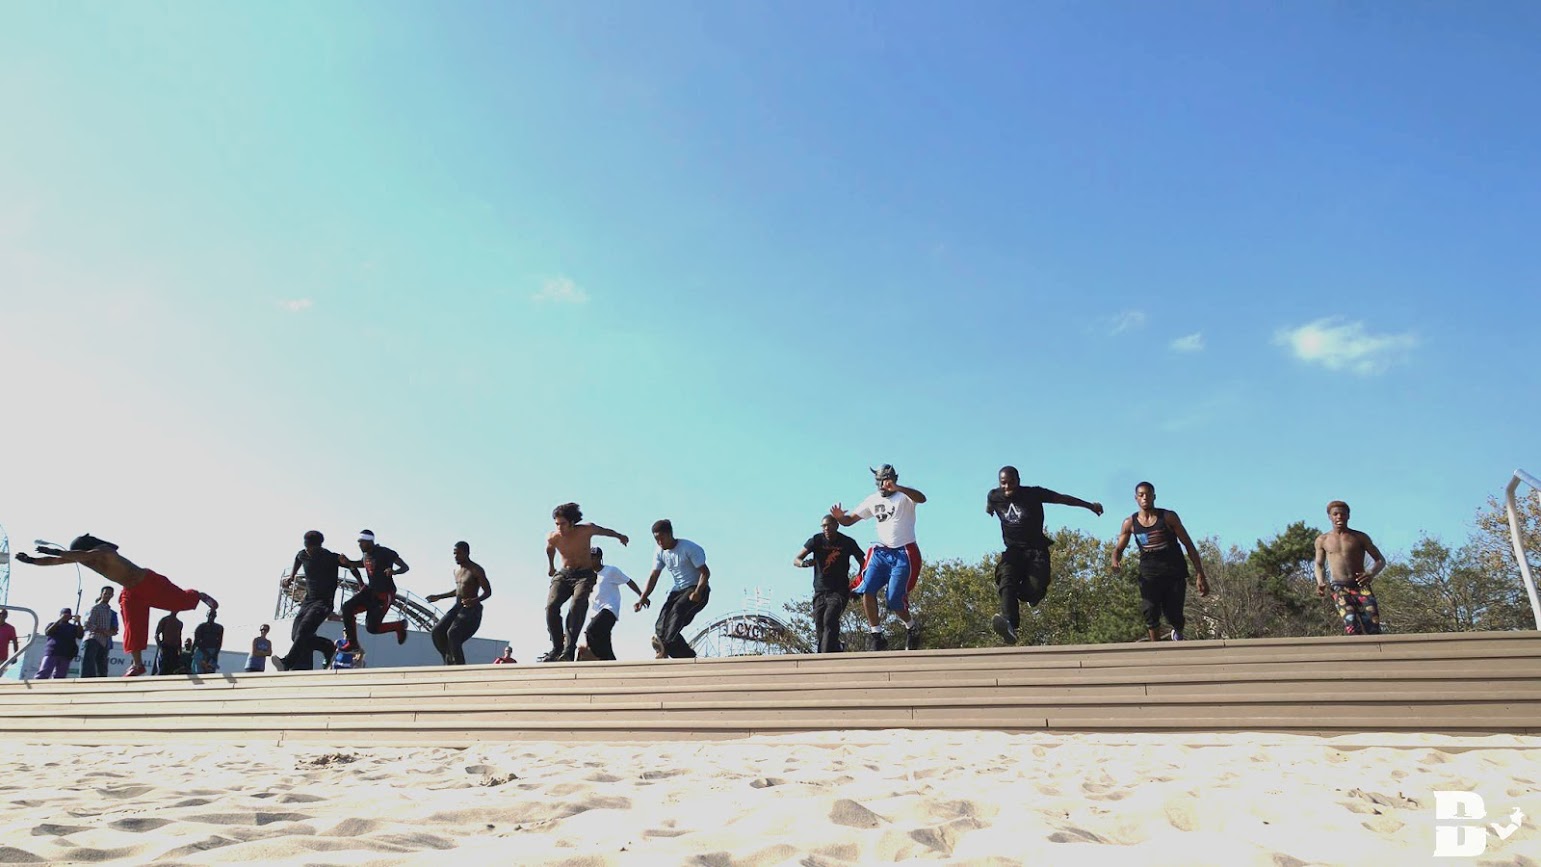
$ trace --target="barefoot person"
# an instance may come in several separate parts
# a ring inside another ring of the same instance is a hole
[[[582,523],[582,513],[578,503],[565,503],[555,508],[552,514],[556,529],[547,536],[548,575],[551,579],[546,602],[547,627],[552,649],[537,660],[541,662],[575,661],[581,631],[597,577],[592,565],[591,546],[595,536],[617,538],[624,547],[630,539],[625,535],[591,523]],[[571,603],[565,620],[565,630],[561,607],[571,599]],[[559,571],[554,559],[560,553],[563,567]]]
[[[358,653],[363,653],[358,640],[356,619],[359,612],[364,611],[366,630],[372,634],[395,633],[398,644],[405,644],[407,625],[405,620],[383,621],[394,604],[397,590],[394,576],[407,573],[410,568],[393,549],[376,544],[374,533],[367,529],[360,532],[357,542],[363,557],[356,561],[340,556],[340,564],[351,569],[364,568],[368,577],[367,586],[343,603],[341,610],[346,638]]]
[[[1020,601],[1036,607],[1045,596],[1051,575],[1049,549],[1052,543],[1044,532],[1044,504],[1054,504],[1084,508],[1099,516],[1103,514],[1103,505],[1035,486],[1021,487],[1019,472],[1014,466],[1005,466],[998,471],[999,487],[988,491],[986,513],[999,519],[1005,548],[997,564],[995,574],[1001,609],[993,618],[992,628],[1008,644],[1017,644],[1020,625]]]
[[[315,652],[321,652],[325,666],[329,666],[335,650],[334,642],[317,634],[320,627],[332,616],[341,570],[346,558],[323,547],[324,536],[320,531],[312,530],[303,534],[303,547],[296,555],[288,577],[281,581],[281,587],[290,593],[303,582],[303,595],[291,628],[291,647],[283,657],[273,657],[274,666],[279,670],[312,670]],[[362,584],[363,580],[356,566],[348,566],[354,578]]]
[[[692,541],[675,537],[671,520],[661,519],[652,524],[652,535],[658,546],[653,569],[634,611],[639,611],[650,606],[650,596],[662,572],[669,571],[673,585],[659,613],[652,642],[657,658],[694,658],[697,654],[682,635],[684,629],[708,603],[710,594],[710,574],[704,550]]]
[[[818,636],[817,649],[819,653],[840,652],[840,622],[850,596],[850,573],[853,560],[858,564],[858,572],[865,568],[866,563],[861,548],[851,537],[839,532],[839,525],[833,515],[825,515],[821,521],[821,532],[809,538],[794,559],[794,566],[813,569],[813,621]]]
[[[1346,635],[1381,635],[1377,601],[1371,589],[1372,580],[1387,566],[1384,557],[1367,534],[1349,528],[1350,508],[1344,501],[1334,501],[1328,504],[1327,510],[1333,529],[1315,540],[1315,574],[1318,596],[1325,597],[1328,591],[1327,574],[1323,569],[1330,570],[1332,599],[1343,622]],[[1366,556],[1374,559],[1369,571],[1365,571]]]
[[[640,597],[642,592],[638,585],[617,567],[604,564],[602,548],[594,547],[591,552],[597,579],[584,636],[587,647],[595,660],[608,661],[616,660],[611,637],[613,629],[617,622],[621,608],[620,586],[627,586]]]
[[[205,593],[177,587],[162,575],[136,565],[119,554],[117,545],[86,534],[72,540],[69,552],[43,546],[38,548],[43,558],[21,553],[16,556],[20,562],[44,566],[71,564],[83,565],[122,587],[119,603],[123,618],[123,645],[134,661],[124,677],[142,676],[147,672],[142,656],[149,639],[149,611],[152,607],[170,611],[192,610],[201,601],[212,610],[218,607],[217,601]]]
[[[483,612],[482,604],[491,594],[490,584],[483,568],[469,558],[470,547],[468,542],[458,541],[453,548],[455,589],[445,593],[427,595],[429,603],[455,597],[455,603],[433,628],[432,639],[435,647],[443,658],[446,665],[466,665],[463,648],[465,642],[475,635],[480,626]]]
[[[869,626],[871,649],[875,651],[887,650],[887,642],[878,613],[877,594],[885,593],[887,611],[900,619],[906,627],[906,650],[914,650],[920,648],[920,630],[909,609],[908,597],[920,573],[922,562],[915,534],[915,506],[927,501],[925,495],[916,489],[898,485],[898,473],[891,465],[886,464],[872,471],[878,491],[866,498],[854,511],[847,513],[838,502],[829,513],[843,526],[848,527],[867,517],[876,517],[878,544],[869,549],[860,581],[853,589],[861,597]]]
[[[1120,569],[1123,553],[1133,535],[1139,547],[1139,586],[1142,612],[1150,641],[1156,641],[1162,616],[1172,626],[1171,640],[1182,640],[1185,623],[1184,610],[1188,574],[1181,550],[1185,550],[1196,574],[1196,586],[1201,597],[1208,595],[1209,588],[1198,551],[1176,512],[1155,508],[1155,488],[1150,482],[1139,482],[1134,495],[1140,509],[1124,521],[1112,555],[1113,570]]]

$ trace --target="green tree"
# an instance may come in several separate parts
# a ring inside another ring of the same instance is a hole
[[[1256,572],[1261,590],[1273,598],[1267,607],[1273,612],[1268,634],[1305,636],[1336,634],[1341,631],[1341,624],[1332,608],[1325,604],[1316,596],[1314,573],[1315,541],[1322,531],[1297,520],[1269,541],[1259,540],[1248,559],[1250,565]]]

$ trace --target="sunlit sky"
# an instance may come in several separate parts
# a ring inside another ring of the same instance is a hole
[[[0,366],[6,381],[0,518],[14,545],[90,532],[119,543],[129,558],[224,599],[232,645],[272,612],[276,580],[311,527],[344,552],[367,526],[414,567],[400,583],[420,595],[450,589],[451,544],[465,538],[494,583],[482,636],[511,640],[521,661],[544,649],[545,537],[554,505],[576,499],[590,518],[635,537],[608,558],[641,582],[651,565],[650,522],[663,516],[708,552],[718,616],[759,587],[775,605],[807,594],[812,575],[789,564],[831,503],[859,501],[883,461],[928,495],[917,528],[926,557],[979,557],[1000,544],[983,499],[1002,463],[1020,466],[1025,480],[1109,505],[1105,517],[1051,506],[1048,522],[1113,537],[1141,478],[1198,534],[1248,546],[1342,497],[1385,550],[1406,550],[1424,530],[1455,540],[1516,466],[1541,467],[1536,353],[1541,128],[1529,90],[1541,74],[1541,8],[1531,4],[585,3],[5,4],[0,10]],[[72,573],[17,566],[10,601],[45,610],[75,601]],[[624,616],[615,641],[622,657],[646,656],[651,614]]]

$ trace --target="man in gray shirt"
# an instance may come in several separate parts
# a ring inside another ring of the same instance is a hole
[[[662,572],[668,570],[675,583],[660,611],[652,641],[657,658],[692,658],[697,655],[680,633],[706,605],[710,594],[708,583],[710,574],[704,550],[694,542],[675,538],[671,521],[665,519],[654,522],[652,533],[658,545],[654,566],[641,597],[633,609],[639,612],[650,605],[649,598]]]
[[[107,586],[102,588],[97,601],[84,625],[87,636],[82,648],[81,678],[107,677],[109,651],[118,629],[117,617],[110,605],[114,592],[113,587]]]

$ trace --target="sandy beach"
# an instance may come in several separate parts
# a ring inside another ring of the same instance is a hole
[[[1193,864],[1256,865],[1433,863],[1433,790],[1470,790],[1485,797],[1491,820],[1519,805],[1532,819],[1504,842],[1494,837],[1479,864],[1541,864],[1541,738],[1372,735],[1319,738],[1283,735],[1064,735],[896,731],[764,737],[711,743],[515,743],[456,750],[195,744],[151,747],[29,747],[10,750],[0,815],[0,863],[258,863],[278,865],[491,864],[852,864],[912,860],[965,864]]]

